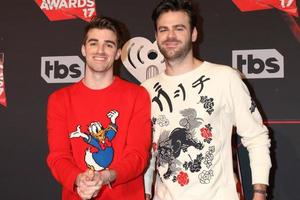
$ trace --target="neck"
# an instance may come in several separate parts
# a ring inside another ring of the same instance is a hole
[[[114,79],[114,78],[113,74],[107,75],[109,74],[104,74],[106,75],[99,73],[100,74],[95,73],[89,74],[87,71],[86,74],[83,80],[83,83],[89,88],[94,90],[98,90],[103,89],[107,87],[113,83]]]
[[[194,57],[193,56],[192,54],[188,54],[184,59],[168,60],[166,60],[166,68],[165,72],[166,74],[171,76],[180,75],[188,72],[193,70],[199,66],[203,62]]]

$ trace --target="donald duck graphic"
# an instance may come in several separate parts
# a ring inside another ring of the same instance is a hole
[[[91,152],[89,147],[85,153],[85,162],[90,169],[95,170],[101,170],[107,168],[113,160],[114,152],[111,141],[115,137],[117,130],[116,119],[119,114],[116,110],[112,110],[107,115],[111,122],[105,129],[100,122],[91,122],[88,128],[90,134],[83,133],[80,129],[80,125],[77,126],[77,131],[70,133],[70,138],[77,138],[82,137],[84,141],[97,149],[97,152]]]

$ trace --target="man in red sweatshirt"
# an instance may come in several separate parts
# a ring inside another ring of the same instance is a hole
[[[63,186],[62,195],[62,200],[89,199],[118,199],[135,200],[144,199],[143,172],[148,163],[151,138],[150,103],[148,94],[143,87],[125,81],[113,75],[113,65],[115,60],[119,59],[121,52],[121,32],[117,22],[107,17],[95,17],[86,27],[81,51],[86,60],[85,77],[79,82],[58,90],[51,94],[48,101],[48,107],[47,118],[49,153],[47,160],[48,165],[54,177]]]

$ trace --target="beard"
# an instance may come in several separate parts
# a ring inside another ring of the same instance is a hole
[[[174,39],[167,39],[161,43],[157,43],[160,51],[166,60],[172,61],[180,59],[185,57],[192,48],[192,42],[190,38],[189,40],[182,42],[181,41]],[[178,42],[179,44],[183,43],[183,45],[178,47],[176,50],[176,48],[172,49],[171,50],[166,47],[163,46],[165,42],[166,43],[168,42]]]

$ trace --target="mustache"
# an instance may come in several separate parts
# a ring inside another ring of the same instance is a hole
[[[180,41],[176,39],[174,39],[170,38],[172,39],[168,39],[164,41],[163,40],[163,44],[167,43],[168,42],[178,42],[179,44]]]

